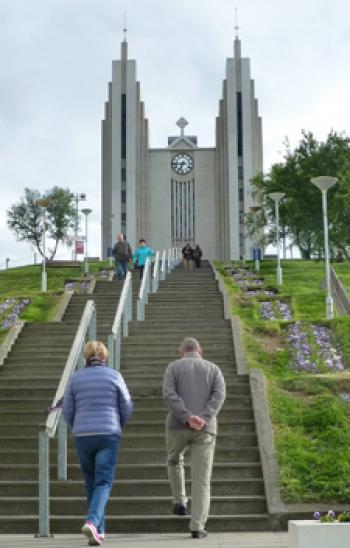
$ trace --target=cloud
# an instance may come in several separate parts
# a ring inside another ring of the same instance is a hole
[[[234,7],[231,0],[146,0],[19,0],[2,0],[0,4],[2,31],[0,38],[0,128],[1,218],[0,261],[8,252],[18,259],[27,255],[28,246],[16,242],[4,223],[6,209],[22,195],[25,185],[43,190],[55,185],[68,186],[75,192],[87,192],[86,206],[94,210],[90,217],[91,255],[100,254],[100,124],[103,116],[112,59],[119,58],[123,21],[123,10],[127,10],[129,54],[136,59],[142,94],[150,124],[151,146],[166,146],[167,136],[178,132],[174,122],[183,114],[190,122],[189,131],[198,135],[200,145],[214,145],[214,128],[225,70],[225,59],[233,54]],[[314,131],[317,137],[323,138],[331,128],[349,133],[349,98],[348,61],[350,54],[350,7],[347,0],[279,1],[237,0],[243,55],[249,57],[264,128],[265,168],[278,159],[284,136],[288,134],[292,143],[297,142],[302,127]]]

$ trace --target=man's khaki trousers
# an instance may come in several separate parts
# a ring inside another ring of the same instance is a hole
[[[202,431],[197,431],[190,429],[173,429],[167,428],[166,433],[166,438],[168,457],[168,475],[175,504],[180,503],[186,505],[187,499],[185,485],[184,460],[184,453],[188,447],[190,450],[190,459],[192,487],[191,492],[191,512],[190,531],[199,531],[204,530],[208,516],[210,505],[210,483],[215,445],[215,435]]]

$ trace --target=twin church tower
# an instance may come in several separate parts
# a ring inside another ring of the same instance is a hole
[[[128,59],[128,45],[125,39],[121,46],[121,59],[112,63],[112,79],[108,87],[108,99],[105,105],[105,116],[102,122],[102,253],[105,258],[118,233],[124,233],[133,248],[140,238],[145,238],[153,248],[160,249],[183,246],[185,242],[199,243],[203,250],[205,258],[222,260],[251,258],[253,245],[245,233],[244,216],[254,204],[249,180],[263,169],[262,136],[262,120],[258,113],[258,102],[255,96],[254,83],[250,75],[250,62],[248,58],[241,58],[241,41],[236,37],[234,44],[234,57],[226,59],[226,71],[216,124],[216,147],[200,147],[196,136],[186,134],[187,121],[182,116],[177,122],[180,134],[168,138],[168,145],[164,148],[150,148],[149,131],[144,104],[140,97],[140,84],[136,78],[136,61]]]

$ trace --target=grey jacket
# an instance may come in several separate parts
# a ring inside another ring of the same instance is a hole
[[[188,429],[187,422],[190,415],[200,415],[207,423],[205,429],[208,433],[216,434],[217,430],[217,422],[216,417],[224,402],[225,398],[225,383],[224,378],[220,369],[217,365],[204,359],[197,352],[187,353],[184,357],[169,364],[165,372],[163,383],[163,396],[169,411],[167,419],[167,428]]]

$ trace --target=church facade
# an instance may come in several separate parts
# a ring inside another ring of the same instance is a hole
[[[140,95],[140,84],[136,78],[136,61],[128,59],[128,46],[125,40],[121,47],[121,59],[112,62],[112,79],[108,87],[108,99],[105,106],[105,116],[102,124],[102,256],[106,257],[118,233],[123,232],[133,248],[142,237],[155,249],[182,247],[186,242],[197,243],[201,246],[205,258],[222,260],[252,258],[253,243],[245,233],[244,217],[255,204],[252,196],[250,179],[263,169],[262,136],[262,121],[258,111],[258,102],[255,97],[254,82],[251,78],[249,58],[241,58],[241,43],[237,36],[234,43],[234,57],[226,60],[226,71],[216,124],[216,147],[205,147],[199,146],[197,137],[186,133],[187,120],[182,117],[177,121],[179,135],[168,137],[167,147],[161,148],[150,148],[148,122],[145,113],[145,107]]]

